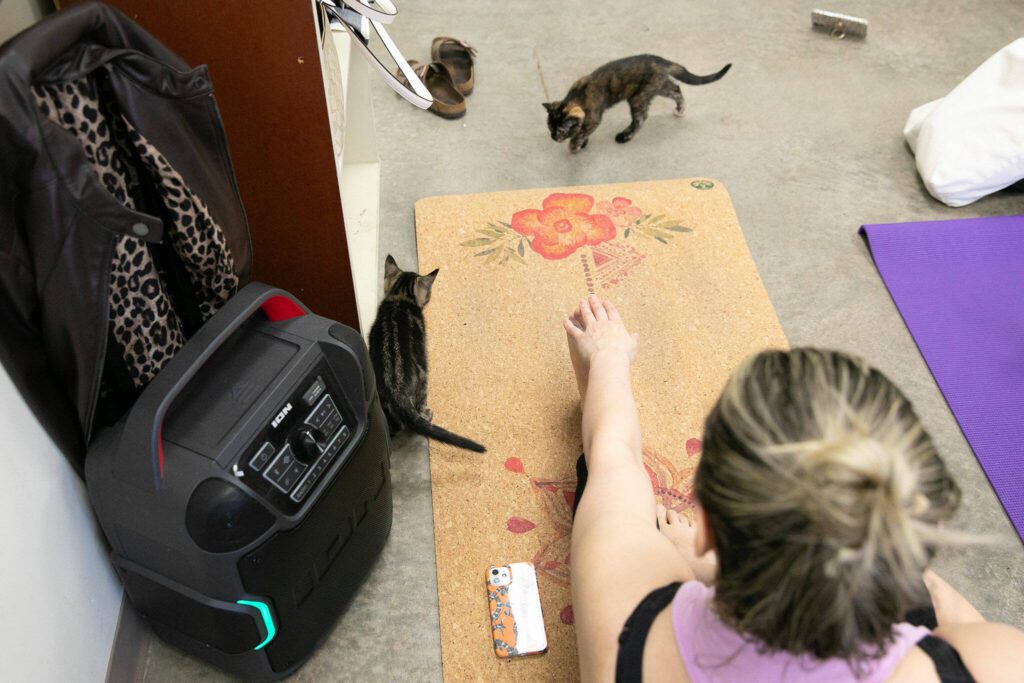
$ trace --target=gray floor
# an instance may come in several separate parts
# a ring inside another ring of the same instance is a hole
[[[943,551],[935,566],[989,618],[1024,627],[1024,552],[856,234],[860,224],[1024,213],[1024,195],[1001,194],[954,211],[926,195],[900,133],[911,108],[944,94],[992,53],[1015,39],[1024,23],[1024,5],[1017,0],[934,3],[921,0],[844,2],[826,6],[870,19],[868,41],[836,40],[810,30],[809,12],[818,2],[614,2],[610,0],[521,0],[513,5],[497,1],[404,0],[391,33],[410,59],[428,60],[431,37],[455,34],[479,47],[477,87],[464,120],[452,122],[412,109],[377,82],[375,106],[383,173],[381,248],[408,268],[417,261],[412,204],[423,196],[509,189],[698,176],[720,179],[730,192],[751,251],[791,344],[842,348],[860,354],[889,374],[910,396],[966,494],[955,527],[1000,538],[995,545]],[[301,680],[436,681],[440,675],[431,508],[425,445],[418,437],[397,442],[394,463],[396,510],[393,535],[377,568],[326,645],[295,678]],[[609,59],[648,51],[679,61],[696,73],[709,73],[732,61],[733,69],[720,83],[684,89],[688,107],[684,120],[673,118],[669,100],[656,102],[646,125],[628,145],[615,145],[612,136],[629,122],[624,104],[610,111],[586,150],[574,157],[547,138],[541,101],[560,98],[573,80]],[[222,675],[157,643],[150,652],[147,681],[222,680]]]

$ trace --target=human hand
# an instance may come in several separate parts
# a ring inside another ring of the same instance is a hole
[[[592,359],[598,355],[626,357],[630,363],[636,358],[638,334],[631,334],[627,331],[619,313],[611,302],[601,300],[592,293],[588,298],[580,302],[579,307],[563,321],[567,336],[571,358],[579,381],[581,370],[585,378]]]

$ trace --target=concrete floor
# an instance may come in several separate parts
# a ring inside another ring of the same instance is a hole
[[[989,618],[1024,627],[1024,552],[855,232],[861,224],[1024,213],[1024,195],[1003,193],[961,209],[949,209],[927,196],[900,133],[911,108],[943,95],[995,51],[1017,38],[1024,23],[1024,5],[1017,0],[935,3],[922,0],[841,2],[824,6],[870,19],[867,41],[835,40],[811,30],[809,14],[818,0],[759,3],[730,0],[703,3],[656,0],[640,4],[595,0],[522,0],[512,6],[500,1],[405,0],[390,32],[409,59],[429,59],[430,40],[437,35],[456,35],[479,47],[477,86],[465,118],[454,123],[414,109],[375,82],[374,103],[383,172],[381,249],[407,268],[416,263],[413,203],[429,195],[695,176],[718,178],[730,192],[753,257],[790,343],[845,349],[860,354],[887,373],[910,396],[966,495],[954,527],[1001,538],[994,545],[942,551],[934,566]],[[295,680],[436,681],[441,677],[429,476],[425,443],[417,437],[398,439],[393,458],[395,513],[393,535],[376,569],[329,640]],[[610,59],[647,51],[679,61],[696,73],[709,73],[732,61],[734,69],[718,84],[683,88],[688,101],[685,119],[674,119],[669,100],[657,101],[645,126],[628,145],[615,145],[612,136],[629,122],[624,104],[610,111],[586,150],[574,157],[547,137],[541,101],[560,98],[575,79]],[[153,644],[147,669],[147,681],[215,681],[223,675],[160,644]]]

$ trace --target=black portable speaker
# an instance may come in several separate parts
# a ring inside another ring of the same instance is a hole
[[[297,669],[323,640],[380,553],[393,522],[389,438],[364,342],[355,330],[313,314],[287,292],[254,282],[233,297],[199,330],[152,381],[123,420],[95,437],[85,460],[89,496],[112,550],[112,560],[131,602],[162,639],[247,680],[273,680]]]

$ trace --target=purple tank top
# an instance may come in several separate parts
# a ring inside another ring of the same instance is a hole
[[[688,581],[678,590],[672,604],[672,616],[676,643],[690,677],[694,683],[718,681],[764,682],[775,681],[825,682],[854,681],[861,683],[886,681],[912,647],[931,632],[926,628],[901,623],[894,626],[895,638],[882,658],[865,662],[860,677],[856,676],[845,661],[837,659],[821,661],[809,655],[797,656],[786,652],[760,653],[757,646],[721,622],[709,607],[715,590],[697,581]]]

